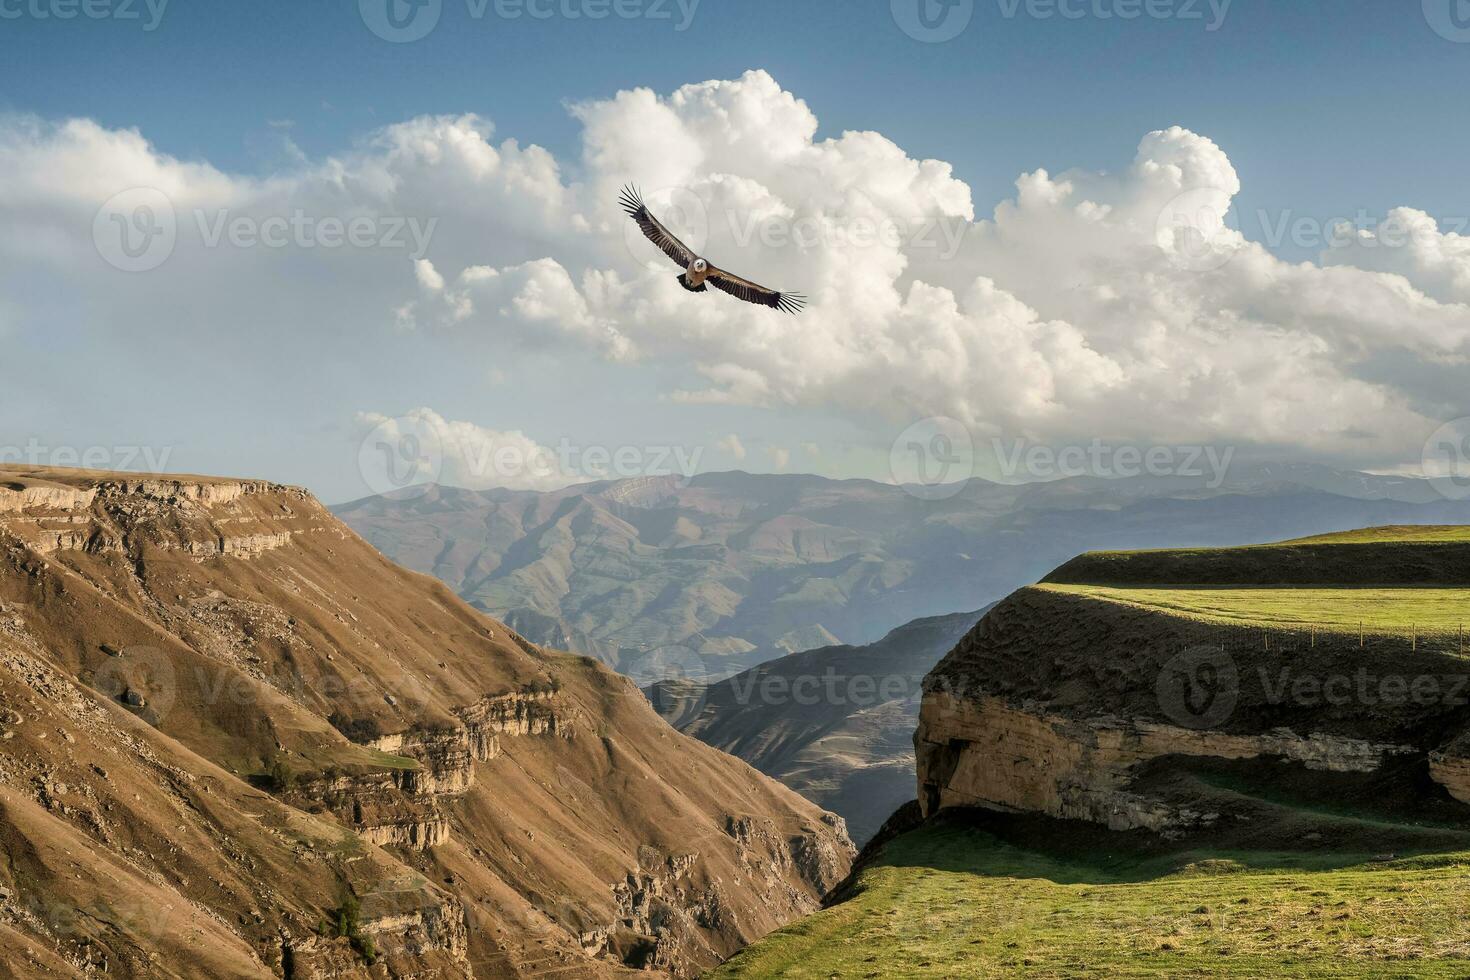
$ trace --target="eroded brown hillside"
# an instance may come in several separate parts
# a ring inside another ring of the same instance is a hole
[[[117,474],[0,469],[0,886],[0,956],[23,975],[68,976],[90,967],[122,976],[433,976],[602,975],[641,965],[687,975],[808,909],[846,872],[852,852],[839,821],[738,761],[668,729],[632,684],[587,658],[539,650],[464,604],[440,583],[394,566],[336,520],[304,490],[262,482],[201,478],[141,479]]]

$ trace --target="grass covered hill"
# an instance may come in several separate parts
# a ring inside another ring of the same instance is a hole
[[[1399,585],[1470,586],[1470,525],[1376,527],[1242,547],[1088,552],[1068,561],[1042,579],[1047,583],[1130,586],[1237,585]]]
[[[1287,977],[1463,978],[1470,967],[1470,831],[1422,826],[1416,817],[1365,809],[1339,814],[1324,800],[1296,799],[1262,815],[1275,822],[1260,837],[1166,842],[1140,832],[1121,834],[1084,824],[984,812],[946,814],[872,849],[832,906],[746,949],[710,975],[715,978],[933,977],[1130,978]]]
[[[928,676],[916,745],[921,799],[892,818],[821,912],[776,933],[723,964],[716,977],[1466,977],[1470,968],[1470,664],[1450,628],[1469,607],[1465,555],[1470,528],[1380,528],[1251,547],[1086,554],[999,603]]]

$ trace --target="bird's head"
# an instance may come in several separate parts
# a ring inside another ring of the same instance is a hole
[[[696,271],[701,272],[705,271],[707,268],[707,262],[701,258],[696,258],[693,264]]]

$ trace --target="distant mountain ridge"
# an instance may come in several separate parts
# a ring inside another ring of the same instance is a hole
[[[597,482],[546,492],[425,487],[408,496],[367,498],[335,507],[337,515],[393,560],[440,578],[471,604],[501,619],[536,642],[596,655],[643,685],[672,675],[717,679],[786,653],[832,643],[870,644],[901,623],[991,603],[1083,550],[1177,546],[1217,546],[1294,537],[1368,525],[1464,522],[1470,519],[1470,502],[1444,500],[1427,480],[1340,471],[1314,464],[1234,465],[1218,488],[1207,476],[1080,477],[1017,486],[972,480],[946,500],[924,500],[900,487],[870,481],[735,472]]]
[[[918,719],[923,678],[988,610],[920,619],[897,628],[875,643],[864,646],[833,646],[787,655],[708,686],[691,680],[659,681],[645,690],[656,710],[682,732],[740,758],[846,820],[852,839],[861,847],[899,806],[915,798],[916,779],[913,735]]]

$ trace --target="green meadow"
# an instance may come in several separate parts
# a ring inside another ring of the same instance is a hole
[[[1328,851],[1134,851],[1122,838],[1112,845],[1095,833],[1077,840],[1059,823],[1051,836],[1030,832],[1019,841],[1006,827],[986,828],[984,816],[976,826],[941,821],[892,839],[852,883],[851,897],[761,941],[709,975],[716,978],[1063,977],[1470,977],[1470,849],[1406,858]]]

